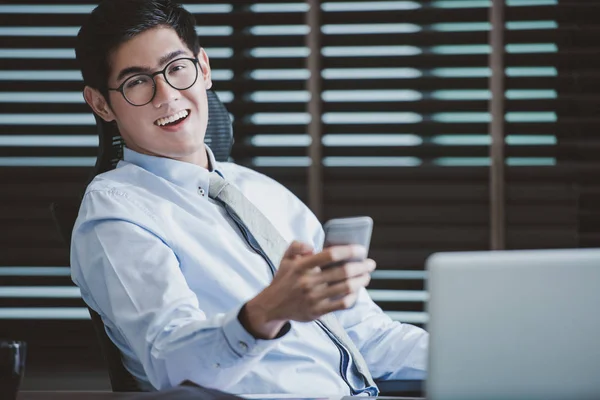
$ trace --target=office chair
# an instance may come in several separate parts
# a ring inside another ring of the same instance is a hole
[[[101,351],[105,360],[108,365],[108,372],[111,385],[113,392],[133,392],[140,391],[137,382],[122,364],[120,352],[108,336],[106,332],[100,315],[88,306],[88,310],[98,339],[100,344]],[[72,229],[78,214],[79,207],[79,203],[65,204],[52,203],[50,207],[53,219],[63,241],[69,248],[70,244]]]
[[[227,161],[234,142],[231,121],[228,111],[215,93],[207,90],[209,114],[205,143],[210,146],[217,161]],[[103,355],[108,365],[108,372],[113,392],[132,392],[141,391],[135,379],[123,365],[120,351],[107,335],[103,322],[99,314],[92,309],[88,307],[94,328],[98,337]],[[124,142],[114,123],[108,123],[96,116],[99,145],[97,160],[88,183],[98,174],[114,169],[118,162],[122,158]],[[50,207],[53,219],[59,233],[66,245],[70,248],[72,230],[78,214],[81,199],[74,199],[72,203],[66,204],[51,203]],[[381,395],[396,396],[419,396],[422,392],[422,381],[382,381],[377,383],[380,388]]]

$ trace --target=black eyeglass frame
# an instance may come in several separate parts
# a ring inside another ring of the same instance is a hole
[[[120,92],[123,97],[127,102],[133,106],[140,107],[149,104],[153,100],[156,95],[156,82],[154,78],[158,75],[163,75],[166,83],[170,86],[177,90],[186,90],[193,86],[197,82],[198,76],[198,67],[200,67],[200,71],[204,72],[203,71],[198,59],[198,58],[185,57],[181,57],[176,59],[169,62],[162,70],[149,74],[136,74],[126,79],[119,87],[115,88],[106,88],[110,91],[115,91]],[[126,96],[124,92],[124,88],[125,84],[133,78],[137,77],[140,76],[146,76],[150,77],[153,83],[153,94],[148,102],[141,104],[135,104],[130,101]],[[176,62],[183,60],[187,60],[192,61],[195,67],[196,76],[193,82],[188,86],[184,88],[178,88],[172,85],[169,81],[166,75],[166,72],[170,65]]]

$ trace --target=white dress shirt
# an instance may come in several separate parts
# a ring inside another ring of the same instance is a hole
[[[310,396],[321,395],[359,394],[365,391],[365,383],[355,373],[352,361],[342,363],[341,351],[317,324],[292,321],[289,331],[274,340],[257,340],[245,330],[238,319],[239,308],[271,283],[272,272],[263,258],[251,248],[238,227],[221,206],[208,197],[210,171],[194,164],[140,154],[125,148],[124,157],[115,170],[98,175],[87,188],[73,232],[71,248],[72,279],[80,288],[84,301],[101,315],[108,335],[122,352],[125,365],[145,390],[164,389],[188,379],[201,385],[235,393],[290,393]],[[428,335],[418,327],[391,321],[362,289],[355,307],[335,313],[363,355],[375,379],[420,379],[424,377]],[[323,232],[319,221],[302,202],[284,187],[266,176],[236,164],[215,162],[211,150],[207,148],[211,166],[237,187],[274,225],[289,244],[295,239],[310,244],[318,251],[323,247]]]

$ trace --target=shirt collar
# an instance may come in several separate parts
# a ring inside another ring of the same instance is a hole
[[[139,153],[126,147],[123,150],[123,160],[118,163],[117,168],[124,166],[128,163],[136,165],[174,184],[189,190],[197,191],[201,188],[208,194],[210,178],[210,173],[215,171],[221,174],[213,153],[209,147],[205,145],[206,150],[209,162],[209,168],[208,170],[198,165],[168,158],[148,155]]]

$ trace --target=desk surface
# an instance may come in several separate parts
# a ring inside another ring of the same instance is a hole
[[[99,400],[107,399],[108,400],[112,399],[127,400],[141,397],[137,397],[144,394],[140,393],[117,393],[105,391],[21,391],[18,396],[17,400],[76,400],[82,399]]]
[[[21,391],[16,400],[107,400],[115,399],[122,400],[142,399],[151,393],[146,394],[137,392],[131,393],[116,393],[105,391]],[[272,395],[253,395],[247,397],[251,399],[279,399],[283,400],[300,399],[310,400],[300,396],[288,395],[284,396]],[[375,399],[410,400],[421,400],[424,398],[396,397],[377,397],[379,398],[360,397],[360,400]],[[339,397],[322,397],[321,400],[343,400],[345,396]],[[356,397],[346,397],[348,399],[356,400]],[[312,400],[316,400],[316,398],[310,398]]]

